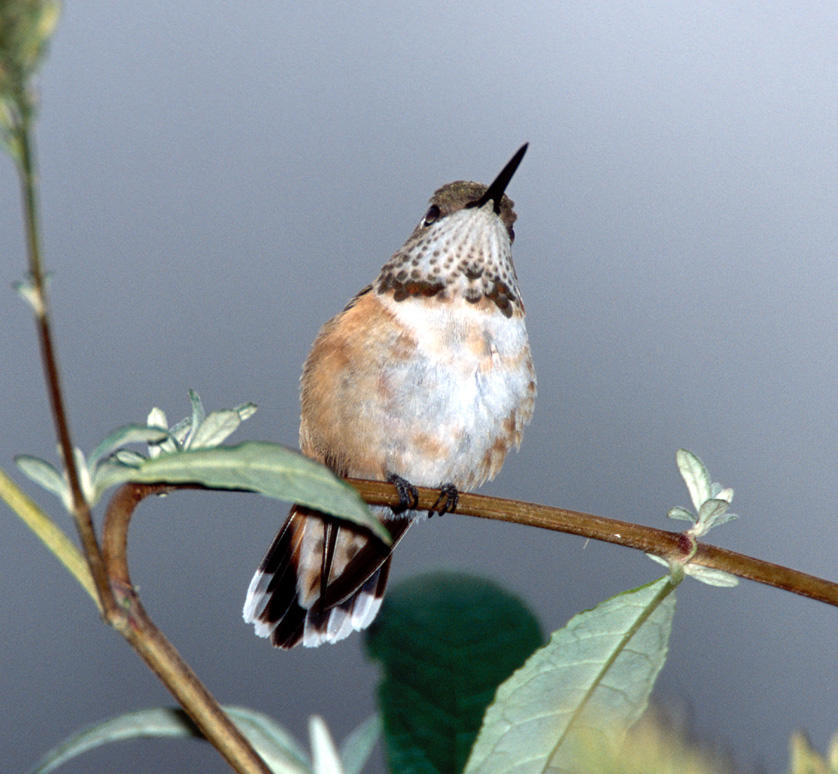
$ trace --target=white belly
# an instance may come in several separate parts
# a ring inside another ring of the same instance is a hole
[[[536,383],[523,316],[506,317],[459,299],[437,304],[420,298],[387,304],[401,325],[416,337],[417,356],[385,370],[386,386],[393,399],[382,420],[388,425],[387,469],[417,485],[434,486],[453,482],[460,490],[474,487],[496,474],[508,449],[519,445],[523,427],[532,414]]]

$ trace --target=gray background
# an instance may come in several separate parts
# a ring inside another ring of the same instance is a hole
[[[524,139],[531,148],[509,189],[519,214],[515,255],[539,377],[537,409],[521,451],[485,491],[668,527],[665,510],[688,499],[673,462],[679,445],[701,454],[716,479],[734,487],[740,520],[711,536],[720,545],[835,578],[836,357],[838,148],[838,12],[834,4],[794,2],[357,4],[68,3],[44,73],[39,139],[45,236],[57,339],[75,440],[87,450],[119,423],[142,420],[155,403],[176,419],[188,413],[186,389],[194,386],[212,409],[253,399],[261,410],[235,438],[265,438],[296,446],[298,371],[319,326],[368,280],[411,231],[436,186],[458,177],[488,182]],[[377,670],[364,659],[359,635],[336,647],[281,653],[253,636],[239,615],[247,582],[286,509],[256,496],[190,493],[143,505],[131,535],[132,572],[149,611],[221,700],[266,710],[302,736],[307,715],[321,712],[339,738],[372,710]],[[835,670],[836,610],[748,582],[729,592],[690,582],[681,587],[670,656],[655,692],[660,701],[679,708],[698,737],[733,752],[740,766],[784,771],[788,733],[803,726],[822,749],[837,724],[838,680]],[[5,771],[19,770],[76,727],[127,710],[170,702],[168,696],[120,638],[99,623],[91,603],[8,510],[2,520],[1,748]],[[394,580],[441,566],[483,573],[510,587],[535,608],[548,630],[611,594],[654,578],[660,570],[636,552],[530,529],[450,516],[411,531],[394,562]],[[4,469],[19,451],[55,458],[31,315],[7,289],[0,335]],[[136,742],[85,757],[65,771],[223,771],[223,765],[198,743]],[[15,174],[6,158],[0,164],[0,247],[3,287],[21,276],[24,262]],[[26,487],[67,526],[54,498]]]

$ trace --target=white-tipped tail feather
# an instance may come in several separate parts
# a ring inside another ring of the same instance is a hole
[[[359,631],[368,627],[376,617],[382,602],[382,596],[375,596],[378,583],[378,572],[355,594],[349,606],[343,605],[332,608],[325,613],[309,610],[305,610],[305,619],[300,644],[306,647],[316,647],[325,643],[333,643],[344,639],[354,631]],[[243,610],[243,618],[246,623],[253,624],[255,634],[264,638],[272,637],[280,622],[265,615],[271,596],[269,588],[275,573],[265,573],[260,569],[255,572],[248,590]]]
[[[298,644],[309,647],[336,642],[370,625],[379,611],[388,576],[391,550],[366,530],[296,504],[251,581],[243,608],[244,621],[253,624],[256,635],[268,638],[278,647],[291,648]],[[396,542],[409,526],[409,519],[398,519],[387,524]],[[329,577],[324,583],[324,571]]]

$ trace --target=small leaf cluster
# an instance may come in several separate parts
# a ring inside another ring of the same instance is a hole
[[[680,448],[676,454],[676,462],[687,487],[696,512],[694,513],[681,506],[676,506],[670,509],[667,515],[673,519],[690,521],[694,525],[687,531],[697,539],[703,537],[712,529],[739,517],[735,514],[727,512],[733,498],[734,492],[732,488],[724,488],[717,482],[713,482],[705,465],[695,454]]]
[[[668,511],[668,518],[691,522],[692,526],[685,533],[692,546],[692,551],[685,559],[671,560],[651,554],[646,555],[654,561],[669,567],[674,577],[685,574],[709,585],[721,587],[732,587],[738,585],[738,578],[724,571],[704,567],[689,563],[697,549],[697,540],[706,535],[710,530],[739,517],[727,511],[735,494],[732,488],[725,488],[717,482],[713,482],[706,467],[699,457],[684,449],[679,449],[676,454],[676,463],[690,495],[695,513],[682,506],[675,506]]]
[[[391,542],[390,533],[370,511],[355,489],[337,477],[324,465],[276,443],[251,441],[232,446],[219,445],[256,411],[253,403],[207,413],[197,392],[189,390],[192,414],[168,429],[166,414],[159,408],[152,409],[145,424],[126,425],[112,432],[86,457],[79,448],[73,451],[84,497],[92,507],[109,487],[129,482],[152,484],[193,485],[207,488],[255,492],[275,499],[302,504],[349,520],[371,531],[387,544]],[[34,481],[60,498],[65,507],[71,511],[72,501],[67,475],[42,459],[27,455],[15,457],[19,468]],[[147,443],[147,455],[125,446],[137,443]]]
[[[165,412],[155,407],[150,411],[145,425],[135,424],[125,425],[112,432],[87,456],[78,448],[74,448],[74,457],[84,497],[91,506],[97,503],[105,490],[112,486],[126,481],[150,459],[157,458],[162,454],[195,449],[211,448],[219,445],[257,410],[253,403],[245,403],[233,408],[206,413],[199,395],[193,389],[189,393],[193,413],[169,429]],[[72,511],[72,498],[65,470],[59,471],[46,460],[27,455],[18,455],[15,460],[21,470],[31,479],[58,497],[68,511]],[[148,455],[124,447],[142,442],[148,445]]]

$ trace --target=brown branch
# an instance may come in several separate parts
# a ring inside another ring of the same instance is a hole
[[[172,693],[205,736],[236,771],[248,774],[271,774],[269,769],[174,648],[153,623],[144,610],[132,587],[125,558],[127,530],[131,515],[141,499],[151,493],[166,490],[165,486],[126,485],[117,491],[109,506],[105,529],[106,551],[102,555],[93,524],[90,506],[83,492],[67,418],[48,312],[48,302],[40,249],[34,156],[30,136],[30,112],[24,95],[20,95],[21,121],[15,128],[20,151],[19,168],[27,243],[28,263],[31,284],[29,296],[35,316],[48,396],[71,495],[71,509],[105,620],[121,633]],[[111,584],[108,575],[109,568],[113,572]]]
[[[204,735],[236,770],[244,772],[266,772],[265,765],[197,677],[147,615],[134,590],[127,566],[127,533],[131,518],[139,502],[149,495],[179,489],[206,488],[196,484],[126,484],[117,491],[108,505],[103,534],[104,563],[117,600],[116,613],[107,617],[109,622],[120,631],[171,692]],[[564,532],[633,548],[678,561],[686,560],[695,546],[687,535],[576,511],[513,500],[464,493],[459,496],[457,513]],[[700,544],[690,562],[713,568],[838,606],[838,584],[765,561],[712,546]],[[348,479],[368,504],[396,506],[401,502],[393,484],[366,480]],[[439,500],[439,490],[418,487],[418,509],[431,509]]]
[[[117,613],[106,618],[128,641],[174,696],[205,737],[237,772],[270,774],[270,770],[173,646],[153,623],[141,604],[130,579],[127,562],[127,533],[131,518],[138,504],[149,495],[170,491],[176,487],[161,484],[126,484],[119,488],[108,504],[103,531],[103,550],[105,567],[113,585]],[[190,485],[178,485],[177,488],[190,488]]]
[[[637,549],[669,559],[684,560],[692,549],[692,543],[686,535],[586,513],[549,506],[472,494],[460,494],[457,510],[458,514],[505,521],[564,532]],[[740,577],[782,589],[838,607],[838,583],[833,582],[786,567],[700,542],[691,563],[724,571]],[[358,479],[348,479],[368,504],[399,505],[399,499],[392,484]],[[418,487],[420,509],[431,509],[439,496],[439,490]]]
[[[106,575],[92,520],[91,510],[82,490],[73,452],[74,447],[71,438],[61,387],[58,367],[53,344],[48,311],[48,304],[40,251],[37,198],[35,188],[35,172],[28,120],[18,130],[21,153],[20,174],[26,231],[28,264],[34,295],[34,306],[39,342],[47,390],[55,427],[72,497],[72,513],[83,549],[98,593],[101,607],[105,612],[113,612],[114,602]]]

